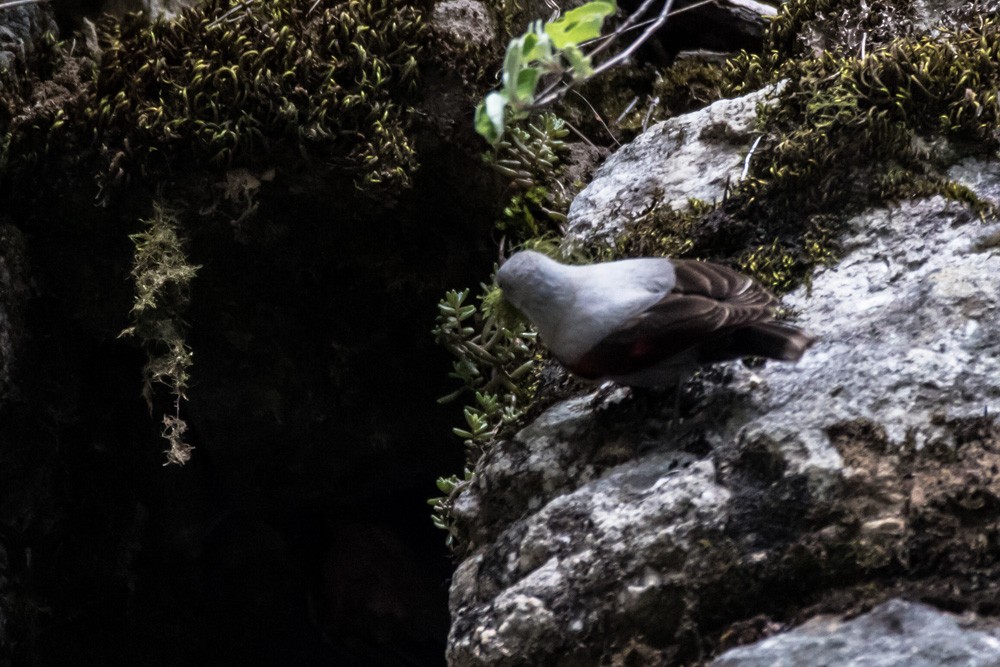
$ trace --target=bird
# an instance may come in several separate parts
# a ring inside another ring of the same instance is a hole
[[[511,255],[497,270],[496,281],[505,299],[527,317],[552,355],[574,375],[588,381],[609,381],[629,387],[656,388],[678,385],[700,366],[748,357],[797,362],[817,338],[797,327],[776,320],[777,298],[753,278],[723,265],[706,261],[655,257],[635,258],[584,265],[566,265],[536,251],[522,250]]]

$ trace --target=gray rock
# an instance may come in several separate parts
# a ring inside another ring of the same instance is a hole
[[[181,11],[186,7],[201,4],[202,0],[107,0],[100,11],[120,16],[130,12],[142,12],[151,17],[161,17],[169,19]],[[90,19],[96,18],[96,14],[87,14]]]
[[[708,435],[714,444],[762,440],[777,450],[791,473],[808,473],[821,488],[835,480],[841,471],[840,457],[830,444],[828,430],[837,424],[862,418],[884,429],[891,444],[911,443],[919,448],[929,443],[952,444],[953,436],[943,423],[952,419],[1000,412],[1000,336],[1000,254],[979,247],[978,240],[1000,233],[1000,225],[980,225],[965,208],[937,197],[904,203],[897,208],[872,210],[850,221],[851,234],[844,240],[845,257],[837,265],[817,271],[810,288],[803,287],[784,299],[785,305],[797,312],[796,323],[821,337],[819,342],[795,365],[771,364],[759,372],[763,387],[748,394],[749,404]]]
[[[769,99],[776,89],[772,87],[738,98],[721,100],[701,110],[658,123],[612,155],[598,170],[592,181],[575,199],[569,209],[565,241],[570,245],[584,241],[609,242],[627,225],[657,207],[677,210],[686,208],[690,199],[714,201],[722,197],[728,184],[736,184],[741,178],[747,155],[753,143],[757,105]]]
[[[749,646],[737,648],[727,652],[711,663],[712,667],[908,667],[941,667],[953,665],[967,667],[995,667],[1000,664],[1000,638],[984,632],[963,628],[959,618],[921,604],[895,599],[885,603],[868,613],[848,621],[838,618],[818,617],[789,632],[769,638]]]
[[[445,0],[434,5],[431,15],[430,25],[447,40],[455,44],[488,44],[497,39],[497,26],[491,13],[485,5],[477,0]]]
[[[18,62],[29,68],[47,33],[57,36],[58,32],[51,8],[42,4],[29,4],[0,10],[0,94],[4,94],[4,87],[15,85],[16,66]]]
[[[684,606],[679,569],[688,553],[707,532],[720,529],[729,493],[714,482],[715,472],[712,462],[700,461],[678,468],[678,457],[660,453],[623,466],[573,492],[556,497],[542,509],[502,534],[493,549],[463,562],[455,576],[450,603],[453,620],[447,655],[450,665],[539,665],[544,657],[579,646],[609,625],[647,623],[661,626],[667,634],[681,622]]]
[[[1000,206],[1000,163],[993,161],[986,161],[977,157],[969,157],[959,161],[950,167],[947,173],[948,178],[969,188],[979,197],[996,206]]]
[[[995,251],[1000,225],[981,223],[963,206],[935,197],[868,212],[852,220],[840,264],[817,272],[811,285],[788,296],[784,302],[799,312],[796,321],[822,338],[798,365],[773,363],[752,372],[738,363],[706,373],[700,382],[704,398],[678,429],[669,427],[670,405],[638,407],[582,396],[556,405],[509,441],[497,444],[477,469],[477,480],[459,501],[461,518],[478,549],[460,568],[451,590],[452,627],[448,652],[450,665],[539,664],[562,652],[576,652],[584,664],[604,649],[587,642],[598,634],[619,647],[631,636],[656,638],[654,645],[668,644],[684,618],[687,601],[700,596],[699,577],[711,580],[716,549],[729,549],[722,561],[748,581],[761,568],[781,572],[781,552],[762,545],[818,504],[849,502],[841,496],[855,470],[845,467],[830,435],[841,425],[861,420],[884,434],[890,450],[918,451],[927,444],[955,445],[954,420],[1000,411],[1000,254]],[[833,524],[814,539],[834,550],[863,548],[883,554],[910,529],[900,507],[905,497],[887,489],[872,514],[861,515],[860,539]],[[688,443],[710,443],[709,458],[701,459],[683,450]],[[743,479],[757,475],[761,485],[746,491]]]

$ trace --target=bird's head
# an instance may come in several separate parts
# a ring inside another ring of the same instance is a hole
[[[504,298],[516,308],[533,320],[558,300],[565,291],[562,278],[562,264],[534,250],[523,250],[512,255],[497,272],[497,284],[503,292]]]

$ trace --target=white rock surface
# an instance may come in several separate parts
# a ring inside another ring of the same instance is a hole
[[[780,451],[791,473],[808,473],[821,485],[834,481],[841,468],[840,457],[830,444],[827,430],[836,424],[862,418],[883,428],[893,444],[910,442],[919,448],[932,441],[952,445],[950,432],[935,422],[1000,412],[1000,300],[1000,252],[977,248],[977,240],[1000,232],[1000,225],[985,225],[972,218],[965,208],[938,197],[865,213],[850,221],[851,234],[844,240],[845,256],[837,265],[817,271],[810,289],[804,286],[783,300],[797,314],[795,322],[821,338],[797,365],[770,364],[759,372],[764,390],[751,393],[752,407],[730,418],[722,428],[709,430],[713,443],[765,439]]]
[[[818,617],[789,632],[769,638],[749,646],[737,648],[727,652],[711,663],[711,667],[917,667],[995,667],[1000,664],[1000,638],[995,634],[963,628],[959,618],[922,604],[896,599],[881,605],[868,613],[848,621],[838,618]]]
[[[598,170],[590,184],[576,197],[569,209],[565,241],[570,245],[583,241],[611,241],[623,227],[639,218],[655,206],[684,210],[691,198],[710,202],[721,199],[728,184],[733,185],[740,180],[748,153],[753,144],[757,104],[766,102],[776,91],[770,87],[739,98],[720,100],[701,110],[658,123],[612,155]]]

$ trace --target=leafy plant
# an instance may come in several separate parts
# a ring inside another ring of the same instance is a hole
[[[451,511],[458,496],[474,479],[473,467],[484,449],[504,425],[512,423],[521,416],[524,406],[533,393],[528,377],[535,366],[534,332],[528,329],[527,321],[503,300],[499,289],[482,285],[481,307],[466,302],[471,290],[449,291],[439,304],[437,324],[433,331],[437,341],[457,357],[450,376],[462,381],[462,387],[438,401],[445,402],[453,401],[468,391],[474,392],[475,404],[464,407],[465,426],[453,428],[453,433],[464,440],[468,462],[460,479],[457,475],[437,479],[438,489],[446,495],[428,500],[433,509],[432,520],[436,526],[448,532],[447,545],[454,548],[459,533]]]
[[[536,106],[538,84],[543,76],[551,74],[561,79],[568,75],[572,81],[580,81],[593,75],[595,71],[590,56],[580,48],[584,43],[599,37],[604,19],[617,11],[615,0],[595,0],[567,12],[558,19],[545,23],[534,21],[524,35],[512,39],[507,48],[503,68],[501,89],[490,92],[476,110],[474,123],[477,132],[495,146],[504,135],[508,116],[512,120],[523,118]]]

